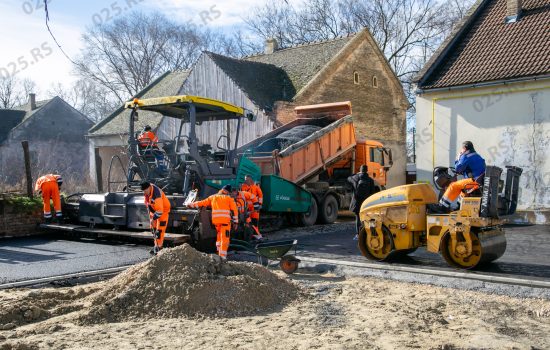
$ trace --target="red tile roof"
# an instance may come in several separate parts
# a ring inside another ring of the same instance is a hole
[[[505,23],[506,11],[506,0],[485,0],[477,3],[479,7],[471,12],[473,17],[464,21],[463,28],[455,33],[456,38],[450,38],[438,52],[418,76],[419,88],[424,89],[438,88],[473,84],[494,81],[514,79],[526,77],[546,75],[550,73],[550,0],[523,0],[522,13],[518,21],[514,23]]]

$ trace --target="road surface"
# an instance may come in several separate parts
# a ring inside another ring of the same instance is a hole
[[[137,244],[112,240],[68,239],[57,236],[36,237],[0,240],[0,283],[6,283],[130,265],[148,259],[150,247],[147,243]],[[483,272],[521,276],[537,279],[550,280],[550,226],[515,226],[506,228],[508,247],[503,257],[481,269]],[[272,239],[292,236],[297,238],[300,243],[299,255],[304,256],[362,262],[367,260],[360,255],[353,237],[353,223],[342,222],[337,224],[302,228],[285,229],[271,235]],[[428,253],[421,247],[399,264],[434,267],[444,269],[450,269],[439,255]]]

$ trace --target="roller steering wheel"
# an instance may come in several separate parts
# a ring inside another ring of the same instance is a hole
[[[457,175],[455,167],[436,167],[433,172],[432,177],[433,175],[433,183],[436,188],[436,189],[440,191],[444,189],[444,187],[439,186],[436,180],[436,170],[439,169],[446,169],[447,174],[452,178],[453,178],[453,181],[457,181],[456,180]]]

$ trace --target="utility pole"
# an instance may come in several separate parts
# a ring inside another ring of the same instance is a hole
[[[417,128],[413,127],[412,131],[413,133],[412,138],[413,150],[412,148],[413,153],[412,157],[413,159],[413,163],[417,164],[416,163],[416,139],[415,141],[416,135],[416,129]]]
[[[31,171],[30,160],[29,145],[28,141],[22,141],[21,143],[23,148],[24,156],[25,167],[26,179],[27,195],[29,198],[33,198],[33,189],[32,184],[33,184]]]

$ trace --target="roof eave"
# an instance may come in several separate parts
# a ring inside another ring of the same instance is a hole
[[[429,88],[423,89],[418,87],[415,92],[418,96],[424,93],[461,90],[472,88],[477,88],[494,86],[511,84],[521,82],[537,81],[546,80],[550,80],[550,74],[543,74],[545,75],[531,76],[511,79],[507,79],[492,81],[477,83],[463,85],[459,85],[443,87]]]

